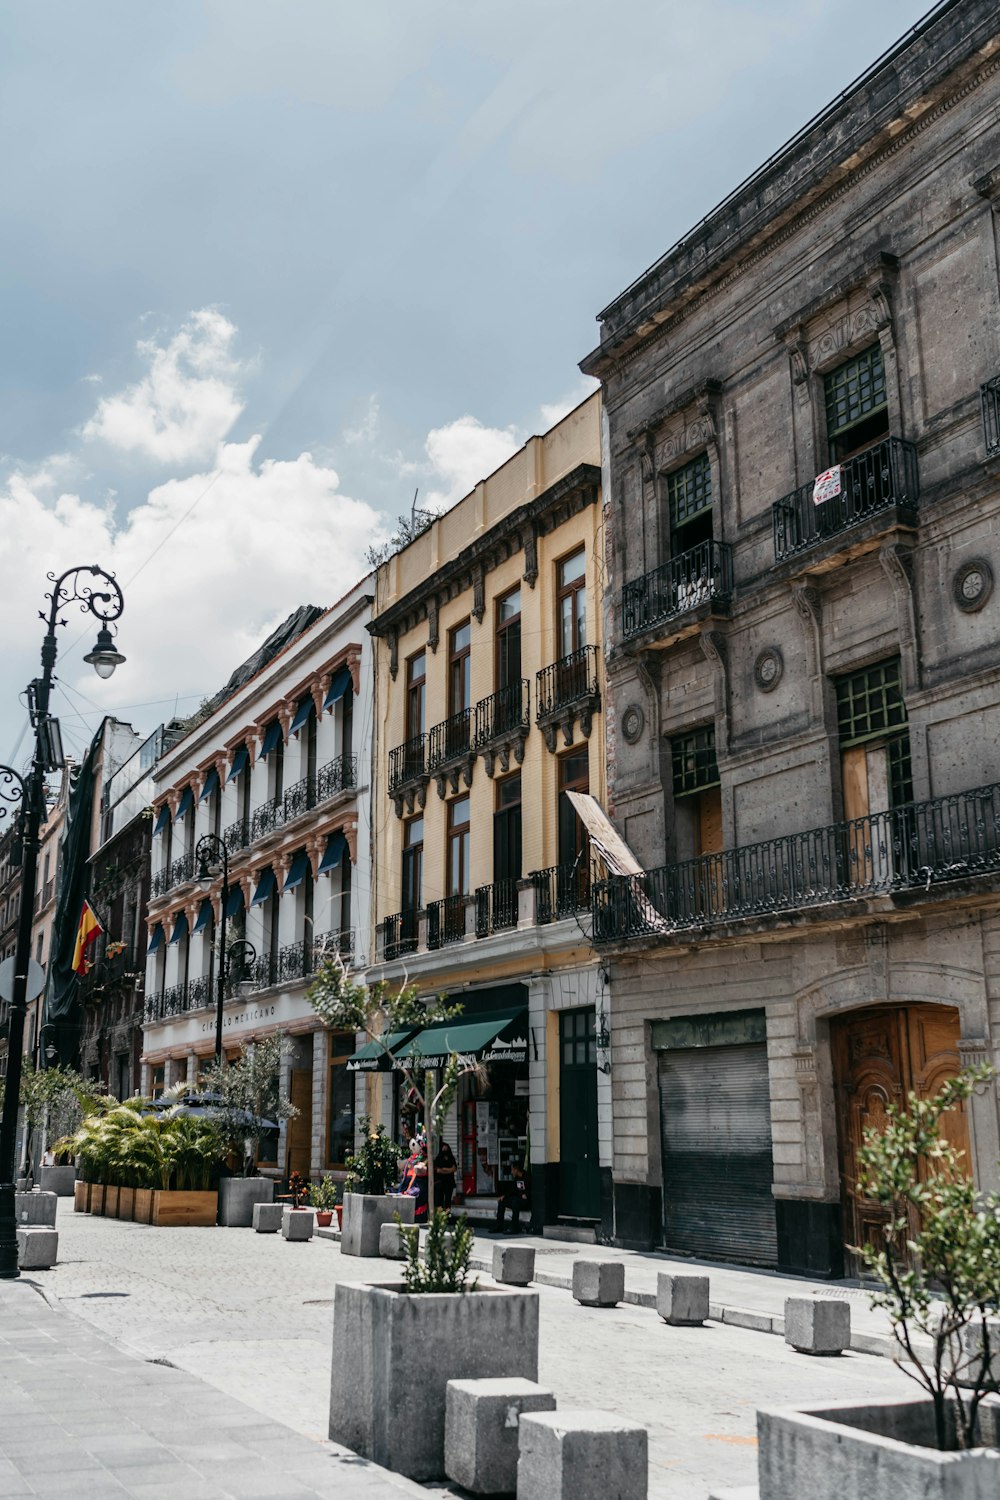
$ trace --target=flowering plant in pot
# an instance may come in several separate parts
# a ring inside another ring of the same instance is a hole
[[[312,1207],[316,1209],[317,1224],[321,1227],[328,1227],[332,1221],[333,1212],[337,1205],[337,1187],[332,1177],[326,1174],[316,1183],[312,1184],[309,1190],[309,1200]]]

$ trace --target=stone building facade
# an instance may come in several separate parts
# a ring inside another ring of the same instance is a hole
[[[595,934],[611,972],[615,1187],[609,1231],[617,1240],[836,1276],[853,1267],[850,1247],[878,1231],[879,1212],[850,1193],[860,1133],[912,1087],[926,1095],[961,1064],[996,1058],[1000,1027],[1000,602],[997,591],[1000,478],[997,437],[1000,30],[988,0],[955,0],[936,11],[601,313],[601,344],[581,365],[602,380],[613,544],[606,608],[610,796],[615,820],[646,874],[601,881],[595,892]],[[983,1187],[997,1185],[1000,1142],[996,1088],[987,1088],[949,1125]]]

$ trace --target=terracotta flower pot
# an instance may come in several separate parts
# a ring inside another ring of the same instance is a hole
[[[335,1208],[338,1229],[342,1229],[343,1209],[343,1204],[337,1204]]]
[[[316,1219],[318,1227],[328,1227],[332,1224],[333,1210],[317,1210],[316,1215]]]

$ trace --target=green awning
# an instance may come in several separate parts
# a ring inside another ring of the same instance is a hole
[[[394,1055],[402,1045],[414,1036],[416,1029],[411,1027],[367,1043],[348,1059],[346,1066],[348,1071],[391,1071],[394,1066]]]
[[[470,1057],[486,1063],[498,1062],[525,1063],[527,1059],[528,1014],[526,1007],[467,1018],[458,1017],[453,1021],[421,1030],[402,1049],[399,1055],[404,1064],[415,1061],[429,1068],[443,1067],[451,1054]]]

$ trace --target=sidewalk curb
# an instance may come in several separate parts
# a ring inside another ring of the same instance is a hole
[[[756,1332],[784,1336],[784,1316],[755,1310],[743,1309],[725,1304],[710,1303],[709,1316],[711,1321]],[[851,1352],[893,1359],[896,1353],[895,1342],[890,1336],[852,1331],[850,1347]],[[546,1270],[536,1271],[532,1284],[567,1291],[572,1289],[572,1279]],[[656,1310],[656,1293],[626,1289],[623,1300],[625,1304]],[[474,1255],[469,1263],[475,1270],[491,1273],[493,1261]]]

